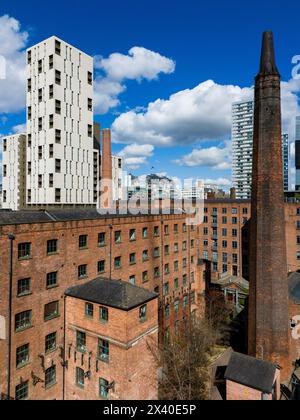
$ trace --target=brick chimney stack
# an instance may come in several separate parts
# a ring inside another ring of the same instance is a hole
[[[276,66],[272,32],[264,32],[263,37],[260,69],[255,81],[255,102],[254,123],[252,197],[250,231],[250,291],[249,314],[248,349],[250,355],[279,364],[283,369],[283,376],[288,375],[289,363],[289,327],[288,304],[287,264],[286,247],[282,159],[281,126],[281,102],[280,75]]]
[[[101,170],[101,187],[100,204],[100,208],[104,209],[108,209],[112,208],[113,195],[112,188],[112,164],[111,141],[111,133],[110,129],[102,129],[102,147]]]

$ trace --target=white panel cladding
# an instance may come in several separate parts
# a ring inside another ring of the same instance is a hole
[[[25,181],[26,175],[25,171],[26,149],[26,134],[17,134],[15,135],[7,136],[2,138],[2,191],[2,207],[5,209],[19,210],[23,205],[23,197],[25,186]]]
[[[27,204],[95,204],[96,200],[94,196],[94,160],[93,137],[93,58],[87,55],[56,37],[52,37],[27,50],[28,61],[27,68],[28,89],[27,94],[27,131],[28,139],[27,162],[31,162],[31,172],[28,176],[27,183]]]

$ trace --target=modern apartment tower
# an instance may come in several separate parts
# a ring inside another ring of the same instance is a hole
[[[284,191],[288,191],[289,189],[289,138],[288,134],[283,134],[282,137],[282,149],[283,169],[283,177],[284,187]]]
[[[296,176],[295,189],[299,191],[300,189],[300,116],[297,116],[296,119],[296,126],[295,145],[295,158]]]
[[[254,106],[253,101],[234,103],[232,107],[232,147],[233,151],[232,174],[233,186],[236,190],[236,197],[239,199],[249,199],[251,196],[252,172],[252,159],[253,137],[253,114]]]
[[[236,199],[251,199],[252,181],[252,164],[253,142],[253,129],[254,107],[254,101],[247,101],[243,102],[234,103],[232,107],[232,148],[233,152],[232,165],[232,177],[233,185],[236,190]],[[289,186],[289,139],[288,134],[282,134],[282,141],[283,174],[284,184],[284,190],[288,192]]]
[[[7,209],[17,210],[25,206],[26,184],[26,134],[16,134],[14,135],[8,136],[2,139],[2,208]]]
[[[97,190],[99,175],[99,150],[94,149],[93,132],[93,58],[63,41],[53,36],[27,50],[27,183],[26,204],[32,206],[55,205],[94,205],[97,201]]]

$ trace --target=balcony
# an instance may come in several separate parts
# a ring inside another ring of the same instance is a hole
[[[216,222],[212,222],[211,225],[212,228],[217,228],[218,227],[218,223]]]

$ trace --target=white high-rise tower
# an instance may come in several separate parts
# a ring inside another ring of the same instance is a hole
[[[94,149],[93,128],[93,58],[54,36],[27,50],[27,162],[26,203],[31,206],[50,205],[96,205],[99,175],[99,150]]]

